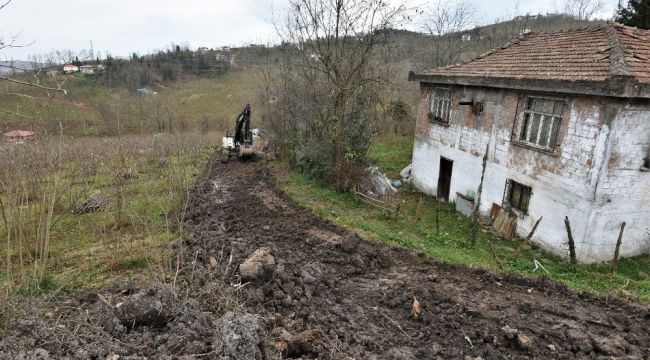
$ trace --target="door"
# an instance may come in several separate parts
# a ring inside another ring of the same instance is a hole
[[[439,177],[438,181],[437,194],[438,199],[449,201],[449,198],[451,182],[453,163],[454,162],[443,157],[440,157]]]

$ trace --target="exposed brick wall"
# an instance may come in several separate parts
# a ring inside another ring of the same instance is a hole
[[[586,96],[572,96],[532,93],[527,95],[549,96],[566,99],[566,104],[558,137],[558,146],[550,153],[519,145],[513,137],[519,127],[526,92],[459,86],[453,89],[450,122],[447,126],[428,121],[430,86],[421,85],[421,99],[418,113],[413,173],[415,184],[425,191],[436,193],[439,157],[443,156],[454,161],[451,199],[455,198],[455,193],[475,189],[480,179],[480,159],[489,143],[487,172],[491,178],[484,189],[486,193],[481,205],[483,211],[488,210],[492,202],[501,203],[506,179],[511,178],[532,187],[531,212],[519,220],[519,234],[527,234],[537,217],[544,216],[544,224],[540,226],[536,240],[561,256],[566,250],[563,217],[570,216],[574,227],[574,236],[580,243],[579,255],[586,261],[602,260],[609,256],[608,240],[596,239],[595,228],[605,232],[614,231],[625,216],[630,227],[630,239],[623,249],[623,254],[634,254],[644,247],[644,231],[650,234],[648,222],[650,215],[645,209],[650,201],[650,173],[640,173],[641,154],[649,152],[650,130],[650,105],[642,102],[631,105],[617,100]],[[458,101],[484,101],[484,112],[479,116],[473,114],[469,106],[459,106]],[[615,196],[621,198],[632,196],[645,199],[645,204],[625,205],[612,200]],[[607,216],[613,217],[614,221],[606,221]]]

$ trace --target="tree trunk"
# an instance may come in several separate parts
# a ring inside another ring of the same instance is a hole
[[[345,190],[344,185],[345,181],[344,176],[344,165],[343,142],[343,130],[345,107],[345,94],[339,94],[334,103],[334,114],[336,123],[335,130],[335,165],[334,170],[335,172],[334,177],[336,189],[340,191]]]

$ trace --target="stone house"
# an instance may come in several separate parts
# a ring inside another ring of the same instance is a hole
[[[552,252],[563,256],[567,254],[567,236],[564,221],[565,215],[570,219],[578,259],[586,263],[611,260],[622,221],[626,223],[621,250],[622,257],[649,252],[650,241],[650,31],[611,23],[596,27],[551,33],[528,33],[469,62],[409,74],[409,80],[421,83],[413,155],[412,176],[414,185],[422,191],[448,201],[455,201],[458,196],[471,199],[478,189],[481,177],[483,156],[487,152],[487,162],[479,210],[486,215],[495,203],[511,210],[517,215],[517,234],[526,236],[538,218],[543,217],[532,240]]]
[[[94,74],[95,70],[95,66],[91,65],[81,65],[79,68],[81,73],[84,74],[90,75]]]

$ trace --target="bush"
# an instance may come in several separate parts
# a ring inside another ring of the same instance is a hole
[[[335,145],[328,139],[313,136],[308,138],[304,141],[296,144],[295,154],[297,166],[311,178],[321,180],[327,180],[331,179],[333,173]]]

